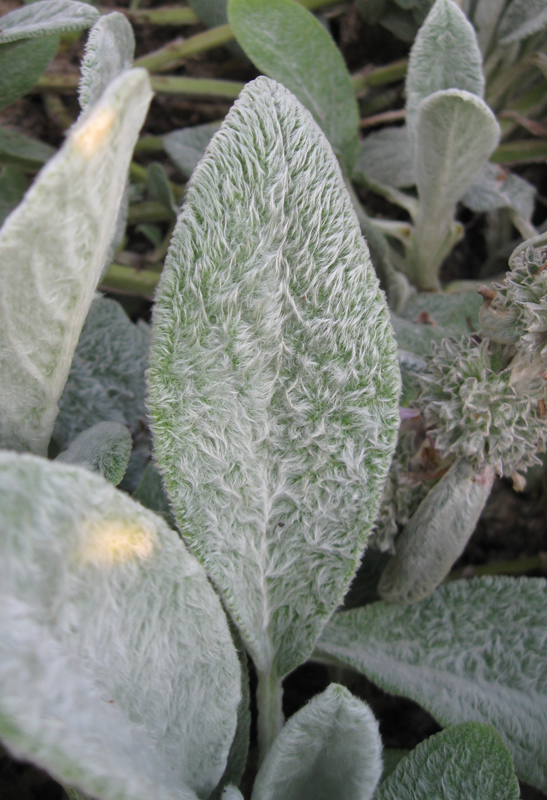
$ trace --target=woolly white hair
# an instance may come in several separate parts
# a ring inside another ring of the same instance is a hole
[[[308,111],[280,84],[261,77],[245,87],[194,173],[166,262],[155,309],[149,388],[156,453],[183,535],[219,589],[259,670],[285,674],[307,658],[323,625],[342,598],[355,569],[374,518],[397,435],[399,376],[389,316],[334,153]]]

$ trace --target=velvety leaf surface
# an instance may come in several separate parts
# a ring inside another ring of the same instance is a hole
[[[100,799],[175,800],[197,796],[207,797],[223,772],[236,724],[236,711],[240,695],[240,670],[224,613],[203,569],[184,547],[177,534],[161,520],[99,477],[81,468],[63,465],[33,456],[4,452],[0,459],[0,507],[2,587],[0,593],[0,735],[16,755],[34,760],[62,781]]]
[[[251,800],[331,800],[338,797],[347,800],[370,800],[382,773],[382,746],[377,722],[367,704],[355,697],[343,685],[331,684],[325,691],[315,697],[289,719],[269,750],[257,774]]]
[[[357,182],[371,180],[378,183],[398,188],[414,186],[416,182],[416,175],[414,154],[407,127],[403,126],[383,129],[370,134],[360,143],[358,157],[352,175],[352,179]]]
[[[0,443],[9,448],[45,453],[58,411],[58,402],[67,379],[74,351],[114,233],[117,214],[123,195],[131,154],[151,98],[148,76],[144,70],[131,70],[111,84],[91,114],[74,127],[58,154],[48,162],[19,206],[6,220],[0,232],[0,383],[11,388],[2,395],[0,410]]]
[[[419,105],[426,97],[441,90],[452,89],[460,89],[482,98],[484,91],[484,78],[482,70],[482,58],[473,27],[453,0],[436,0],[423,25],[420,29],[411,50],[406,81],[407,107],[407,124],[413,130],[415,126]],[[418,133],[417,140],[421,140]]]
[[[163,137],[164,148],[172,160],[186,177],[190,177],[205,152],[206,148],[214,134],[218,131],[220,123],[214,122],[192,127],[186,128],[169,133]]]
[[[66,464],[79,465],[98,473],[115,485],[119,484],[123,477],[130,457],[132,446],[131,436],[127,427],[117,422],[101,422],[78,435],[66,450],[57,457],[57,461]]]
[[[497,165],[488,163],[483,167],[474,183],[470,186],[461,199],[464,205],[476,212],[483,212],[501,208],[508,208],[512,209],[522,216],[524,220],[530,221],[535,209],[535,201],[536,191],[534,186],[526,180],[518,175],[506,172]]]
[[[17,99],[27,93],[34,85],[56,54],[59,46],[59,35],[48,35],[35,40],[24,39],[10,43],[0,44],[0,110],[9,105]]]
[[[1,17],[0,43],[7,43],[22,39],[31,38],[80,30],[90,27],[99,17],[99,11],[90,4],[71,0],[41,0],[18,8]]]
[[[13,164],[24,167],[36,168],[41,166],[55,154],[55,149],[49,145],[40,141],[27,136],[20,131],[12,130],[8,128],[0,128],[0,163],[7,164]]]
[[[356,100],[348,72],[339,50],[328,33],[311,13],[292,0],[229,0],[228,9],[230,22],[237,40],[257,68],[289,89],[311,113],[326,135],[336,154],[341,157],[349,170],[353,167],[357,155],[359,114]]]
[[[161,476],[156,467],[153,463],[149,463],[146,467],[137,488],[132,495],[134,499],[139,501],[143,505],[163,517],[167,524],[176,529],[176,523],[170,509],[168,497],[163,485]]]
[[[180,527],[194,553],[203,561],[220,591],[259,670],[274,669],[280,677],[306,659],[326,619],[341,600],[357,564],[376,511],[398,427],[399,376],[388,315],[336,159],[310,114],[281,85],[262,77],[246,87],[211,144],[190,185],[184,209],[176,228],[157,298],[149,384],[157,462],[164,475]]]
[[[419,744],[399,765],[388,779],[381,784],[374,800],[456,800],[518,800],[520,795],[518,782],[514,773],[510,754],[502,739],[491,726],[471,722],[451,727]]]
[[[547,8],[543,0],[512,0],[505,12],[500,24],[498,36],[502,44],[509,44],[520,40],[547,27]]]
[[[79,101],[83,111],[97,101],[108,84],[122,72],[132,67],[135,47],[135,39],[131,25],[121,13],[114,12],[99,18],[89,33],[83,58],[81,64],[81,77],[79,87]]]
[[[545,638],[547,627],[547,580],[528,578],[489,577],[447,584],[421,603],[408,607],[382,602],[362,608],[336,614],[327,625],[318,645],[318,651],[332,656],[362,672],[388,692],[409,697],[419,703],[444,726],[469,720],[491,723],[509,746],[519,777],[545,791],[547,787],[547,736],[544,722],[547,711],[547,661],[545,657]]]

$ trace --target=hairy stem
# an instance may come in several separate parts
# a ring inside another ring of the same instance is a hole
[[[281,680],[275,672],[257,672],[258,679],[257,692],[258,728],[259,762],[261,764],[265,756],[281,729],[284,721],[282,709],[282,685]]]

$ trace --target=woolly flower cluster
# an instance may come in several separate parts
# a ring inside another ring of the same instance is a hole
[[[429,362],[427,373],[421,377],[422,389],[420,400],[428,429],[436,448],[443,457],[453,456],[465,458],[479,468],[490,465],[501,475],[507,475],[539,462],[536,452],[545,448],[547,425],[544,401],[531,394],[518,392],[512,382],[513,372],[511,367],[502,368],[505,349],[487,340],[479,341],[472,336],[459,339],[445,339],[435,347]]]

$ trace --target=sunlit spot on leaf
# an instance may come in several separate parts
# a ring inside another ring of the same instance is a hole
[[[82,545],[81,556],[85,563],[90,563],[100,566],[108,566],[118,563],[136,559],[144,560],[150,557],[154,549],[155,537],[153,530],[145,528],[134,523],[117,520],[87,524],[85,532],[87,536]]]
[[[80,153],[86,157],[91,157],[99,147],[109,132],[115,120],[115,115],[113,111],[109,109],[103,109],[91,118],[87,124],[73,134],[76,146]]]

